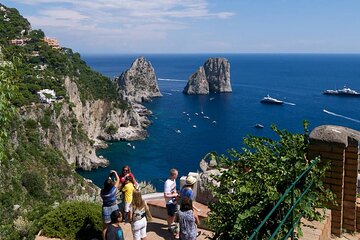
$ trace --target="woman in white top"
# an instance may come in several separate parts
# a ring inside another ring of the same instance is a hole
[[[146,230],[147,224],[147,218],[150,222],[152,218],[152,217],[148,207],[146,203],[142,198],[140,190],[137,189],[133,191],[132,209],[130,212],[130,220],[132,229],[133,237],[134,240],[146,240],[147,238]]]

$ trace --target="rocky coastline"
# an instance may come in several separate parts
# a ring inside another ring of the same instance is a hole
[[[49,126],[45,128],[40,124],[36,125],[37,130],[41,137],[43,146],[50,146],[62,152],[65,158],[69,164],[74,164],[77,169],[88,170],[95,169],[99,167],[106,167],[110,162],[106,159],[96,155],[96,149],[108,147],[107,141],[123,141],[144,140],[148,135],[146,129],[152,122],[147,118],[152,112],[140,104],[135,102],[128,102],[127,108],[119,108],[115,102],[100,100],[89,100],[82,102],[80,98],[80,93],[76,83],[71,78],[67,77],[64,81],[64,85],[67,92],[68,101],[60,101],[53,104],[46,104],[40,103],[22,107],[20,110],[20,117],[26,121],[32,120],[39,123],[45,119],[49,122]]]
[[[155,71],[150,62],[143,57],[136,58],[130,68],[113,80],[118,88],[119,98],[122,102],[122,107],[117,101],[95,100],[81,100],[80,91],[74,78],[64,77],[64,86],[67,93],[67,99],[59,101],[53,104],[34,104],[21,108],[21,117],[25,119],[31,119],[38,122],[45,118],[49,118],[50,126],[45,128],[39,123],[37,127],[44,146],[50,146],[61,151],[68,162],[83,170],[89,170],[107,166],[110,161],[95,154],[97,149],[108,147],[107,141],[125,141],[144,140],[148,135],[146,128],[152,123],[147,117],[153,113],[140,103],[162,96],[157,81]],[[188,88],[187,94],[207,94],[211,92],[231,92],[229,65],[228,61],[223,58],[208,59],[190,78],[184,90]]]

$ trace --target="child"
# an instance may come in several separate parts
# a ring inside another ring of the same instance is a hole
[[[122,228],[120,227],[120,223],[122,220],[122,216],[120,211],[118,210],[116,210],[111,213],[111,224],[108,225],[106,233],[106,240],[124,240],[124,234]]]
[[[132,201],[133,197],[133,193],[135,189],[134,184],[134,180],[131,176],[127,176],[125,180],[125,184],[123,188],[122,187],[122,192],[123,192],[125,196],[124,199],[124,214],[125,214],[124,218],[125,222],[129,222],[129,216],[130,208]]]

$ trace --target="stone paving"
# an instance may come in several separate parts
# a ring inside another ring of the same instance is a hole
[[[350,234],[351,233],[346,233],[344,234],[340,237],[335,236],[333,235],[331,236],[331,240],[360,240],[360,233],[356,233]]]
[[[167,222],[164,220],[156,218],[155,219],[154,217],[152,222],[148,222],[147,229],[147,239],[150,240],[161,240],[165,239],[169,240],[174,239],[172,235],[167,231]],[[122,227],[125,236],[125,240],[129,240],[133,239],[132,233],[131,230],[131,226],[128,222],[127,224],[123,223],[122,223],[121,227]],[[204,240],[208,239],[212,236],[212,232],[206,230],[200,229],[197,231],[201,232],[197,240]],[[60,240],[58,239],[52,238],[48,238],[41,236],[36,236],[35,240]]]

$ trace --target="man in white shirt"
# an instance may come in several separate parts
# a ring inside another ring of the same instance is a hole
[[[164,195],[166,203],[167,212],[168,216],[167,221],[168,225],[168,229],[171,230],[171,226],[174,222],[175,218],[175,215],[178,209],[177,208],[177,200],[178,194],[176,188],[176,180],[178,176],[178,172],[175,168],[170,170],[169,178],[165,181],[164,188]]]

